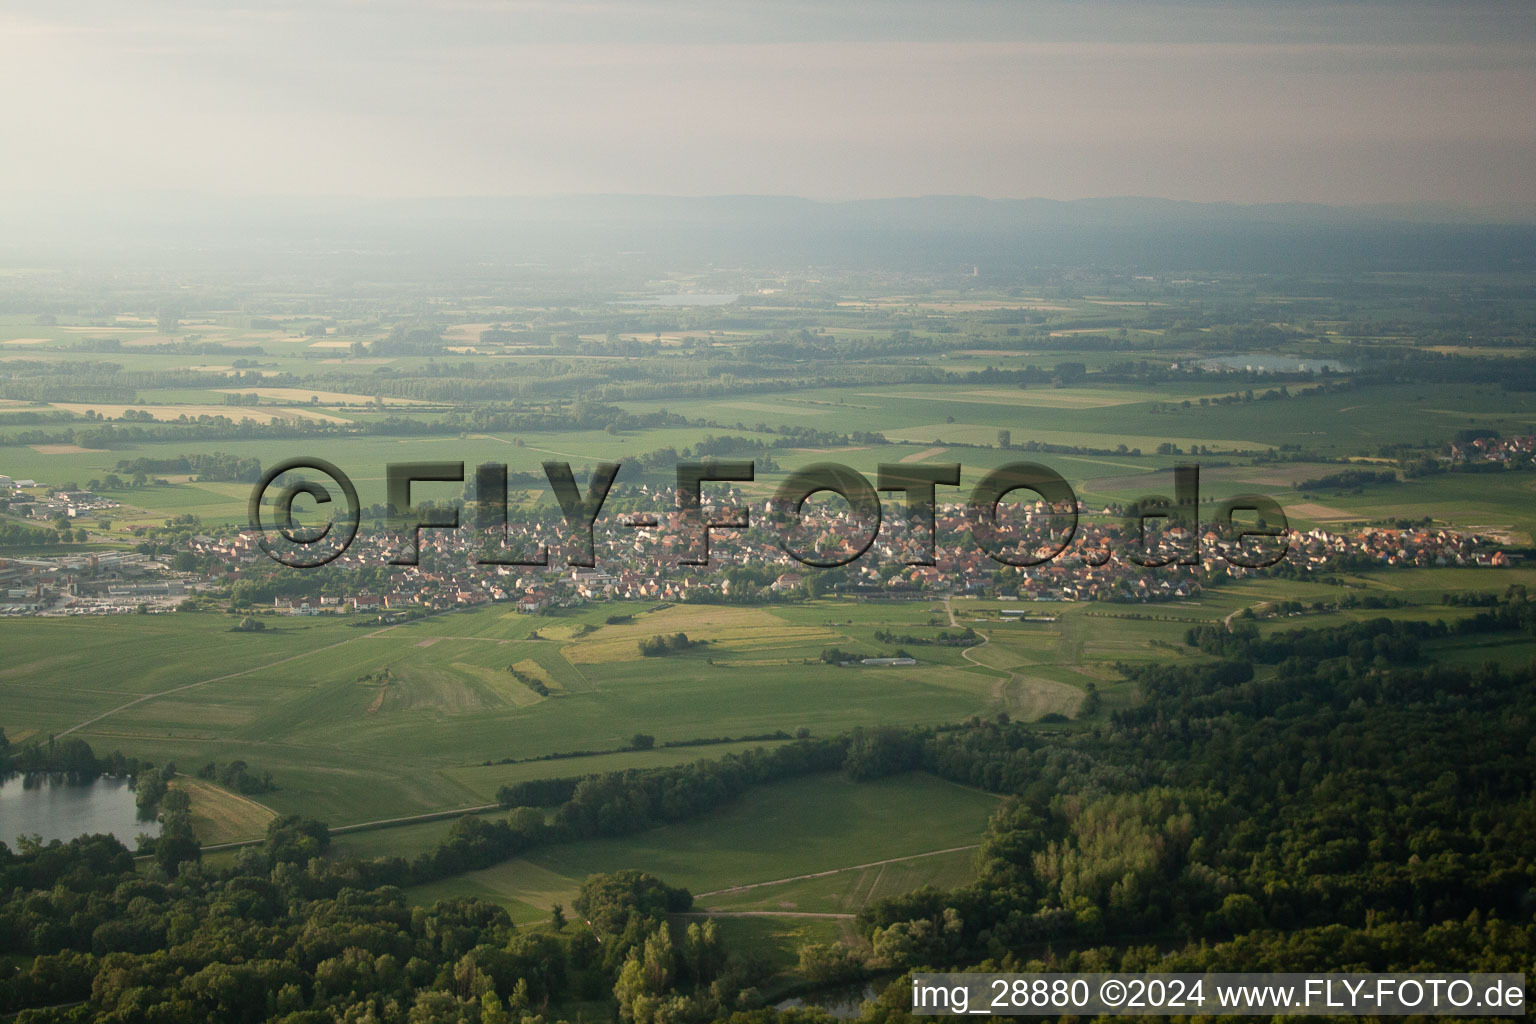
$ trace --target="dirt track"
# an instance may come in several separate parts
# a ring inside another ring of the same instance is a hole
[[[980,844],[969,844],[963,846],[880,860],[866,863],[755,883],[750,883],[696,894],[696,898],[737,893],[761,887],[778,885],[803,880],[825,877],[844,872],[858,870],[927,857],[977,848]],[[770,916],[784,916],[774,912],[738,912],[744,914],[749,913]],[[850,916],[848,915],[804,914],[798,916]]]

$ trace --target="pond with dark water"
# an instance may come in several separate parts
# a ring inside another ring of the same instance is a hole
[[[135,793],[129,778],[104,776],[91,781],[73,780],[61,775],[18,775],[0,780],[0,840],[15,849],[17,837],[39,835],[45,843],[54,839],[67,841],[83,834],[110,833],[132,850],[139,834],[159,835],[159,822],[153,817],[141,817],[135,802]]]

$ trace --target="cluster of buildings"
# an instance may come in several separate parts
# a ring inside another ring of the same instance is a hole
[[[1510,557],[1504,550],[1479,548],[1476,536],[1445,529],[1420,528],[1408,529],[1364,528],[1347,535],[1333,534],[1319,529],[1303,532],[1293,530],[1288,558],[1303,568],[1325,569],[1349,559],[1356,562],[1363,559],[1373,565],[1392,567],[1422,567],[1477,566],[1498,568],[1510,566]]]
[[[275,612],[297,615],[429,611],[494,602],[508,602],[521,612],[607,600],[752,602],[793,599],[809,591],[889,599],[919,599],[943,593],[1040,601],[1160,601],[1192,598],[1213,581],[1265,572],[1229,562],[1230,542],[1207,530],[1197,536],[1173,529],[1167,539],[1200,552],[1198,564],[1144,568],[1124,556],[1120,522],[1111,510],[1079,509],[1079,526],[1070,548],[1048,561],[1030,567],[1007,568],[987,555],[971,536],[962,505],[937,509],[934,565],[905,565],[913,534],[889,520],[865,556],[824,577],[787,554],[769,521],[775,510],[755,506],[752,527],[709,529],[710,566],[680,565],[682,556],[702,554],[698,529],[677,513],[672,495],[659,490],[628,502],[625,514],[603,517],[595,532],[594,567],[569,566],[574,549],[549,522],[513,522],[493,536],[468,529],[424,530],[419,566],[389,566],[402,549],[400,538],[384,531],[362,529],[349,549],[328,567],[311,570],[312,590],[273,599]],[[118,552],[0,560],[0,614],[74,615],[167,610],[197,591],[270,576],[268,556],[250,532],[193,535],[186,549],[216,571],[185,574],[139,554]],[[1479,546],[1476,537],[1453,530],[1364,528],[1350,532],[1292,531],[1285,561],[1301,572],[1379,566],[1503,566],[1510,560],[1504,551]],[[825,557],[850,547],[849,536],[863,536],[867,529],[846,510],[818,517],[811,529],[797,531],[795,542]],[[1001,536],[1021,543],[1021,550],[1050,551],[1050,521],[1034,529],[1018,518]],[[704,500],[701,522],[727,522],[747,500],[738,493]],[[548,551],[548,566],[481,563],[494,546],[506,558]],[[351,584],[362,568],[374,568],[365,585]]]
[[[203,585],[201,578],[179,573],[136,552],[106,551],[45,558],[0,558],[0,615],[80,616],[172,611]]]
[[[1449,450],[1450,460],[1454,464],[1477,463],[1496,463],[1509,464],[1529,462],[1536,457],[1536,434],[1514,437],[1483,437],[1464,442],[1451,443]]]
[[[39,520],[50,521],[61,517],[71,519],[87,514],[93,514],[119,507],[120,502],[83,490],[49,489],[31,479],[16,479],[0,474],[0,496],[6,497],[11,512]],[[30,493],[42,489],[46,492],[41,495]]]
[[[574,549],[553,539],[556,532],[548,523],[514,522],[493,538],[468,529],[424,531],[420,566],[388,570],[384,592],[337,592],[334,585],[322,587],[327,569],[314,571],[319,596],[277,597],[276,611],[293,614],[432,610],[505,601],[524,612],[604,600],[770,601],[799,597],[819,575],[784,552],[777,535],[758,521],[749,529],[713,528],[709,531],[710,566],[682,565],[679,556],[702,551],[696,534],[670,506],[653,516],[633,510],[595,531],[594,567],[571,567],[566,558]],[[1160,601],[1192,598],[1215,579],[1243,577],[1266,571],[1235,564],[1223,556],[1232,543],[1208,530],[1197,537],[1171,530],[1171,541],[1201,550],[1198,564],[1144,568],[1122,556],[1119,519],[1082,515],[1071,547],[1055,558],[1032,567],[1004,567],[968,538],[962,507],[939,509],[934,565],[905,565],[906,536],[885,528],[864,556],[822,580],[816,591],[884,599],[919,599],[937,594],[984,595],[1040,601]],[[1509,564],[1505,551],[1480,547],[1475,537],[1452,530],[1366,528],[1347,533],[1292,531],[1285,560],[1300,571],[1379,566],[1499,566]],[[225,561],[236,575],[266,561],[253,536],[195,537],[196,552]],[[334,567],[385,566],[401,550],[398,538],[365,529]],[[857,526],[845,510],[804,535],[808,544],[824,554],[841,549]],[[508,556],[548,551],[549,566],[480,564],[493,540]],[[729,519],[729,498],[703,506],[704,522]],[[753,514],[765,520],[771,509],[761,508]]]

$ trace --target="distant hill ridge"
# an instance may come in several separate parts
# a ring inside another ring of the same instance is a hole
[[[81,248],[143,257],[148,253],[250,254],[282,262],[300,252],[358,273],[378,272],[381,267],[442,273],[468,262],[561,264],[642,260],[668,270],[701,263],[741,267],[838,266],[1008,274],[1028,267],[1096,265],[1130,270],[1224,270],[1241,272],[1526,271],[1536,266],[1536,208],[1421,205],[1332,206],[1304,203],[1234,204],[1133,197],[1069,200],[933,196],[824,202],[797,197],[612,195],[380,199],[363,197],[235,199],[161,194],[54,203],[0,196],[0,254],[22,259]]]

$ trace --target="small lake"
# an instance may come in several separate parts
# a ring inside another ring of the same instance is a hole
[[[17,836],[39,834],[45,842],[55,839],[67,841],[83,834],[110,833],[131,850],[139,833],[158,835],[159,821],[139,819],[134,792],[127,778],[102,777],[90,782],[72,782],[62,776],[13,776],[0,780],[0,839],[15,851]]]
[[[1201,364],[1204,368],[1225,371],[1244,371],[1260,373],[1273,372],[1322,372],[1326,370],[1333,372],[1354,372],[1354,367],[1339,360],[1311,358],[1304,359],[1281,355],[1226,355],[1204,360]]]
[[[874,999],[878,993],[875,985],[871,983],[856,983],[828,987],[809,992],[802,996],[786,999],[774,1005],[774,1010],[814,1007],[837,1019],[853,1019],[860,1015],[862,1002]]]
[[[634,301],[624,304],[647,306],[718,306],[727,305],[734,302],[739,298],[739,294],[709,293],[681,293]]]

